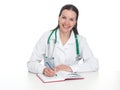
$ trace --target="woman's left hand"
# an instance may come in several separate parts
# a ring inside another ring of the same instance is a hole
[[[55,67],[55,71],[57,72],[63,70],[61,71],[65,71],[72,72],[72,71],[71,67],[67,66],[68,65],[60,64],[62,65],[57,65],[59,66]]]

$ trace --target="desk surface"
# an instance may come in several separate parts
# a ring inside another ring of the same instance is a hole
[[[26,72],[22,72],[22,74],[19,74],[19,73],[15,75],[16,74],[12,75],[10,74],[6,75],[2,75],[0,78],[0,90],[72,90],[70,89],[75,90],[73,89],[80,90],[120,90],[120,72],[100,72],[80,73],[86,78],[82,80],[68,81],[61,82],[49,83],[42,83],[35,74],[31,74],[31,73],[24,71]]]

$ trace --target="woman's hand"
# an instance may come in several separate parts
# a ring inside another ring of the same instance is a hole
[[[51,77],[55,75],[57,73],[55,72],[62,71],[72,72],[72,71],[71,67],[67,66],[68,65],[60,64],[62,65],[58,65],[57,68],[56,66],[54,70],[51,69],[47,67],[43,70],[43,74],[49,77]]]
[[[43,70],[43,74],[49,77],[51,77],[55,75],[55,71],[47,67]]]
[[[55,68],[56,73],[57,72],[63,70],[61,71],[65,71],[72,72],[72,71],[71,67],[70,67],[66,65],[62,64],[56,67]]]

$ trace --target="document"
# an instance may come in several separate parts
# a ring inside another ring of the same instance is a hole
[[[72,73],[64,71],[59,71],[56,75],[52,77],[48,77],[43,74],[37,74],[37,77],[44,83],[58,82],[69,80],[79,80],[84,79],[80,74],[76,73]]]

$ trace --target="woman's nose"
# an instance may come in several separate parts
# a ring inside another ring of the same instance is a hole
[[[68,25],[69,24],[69,20],[66,19],[65,21],[65,25]]]

